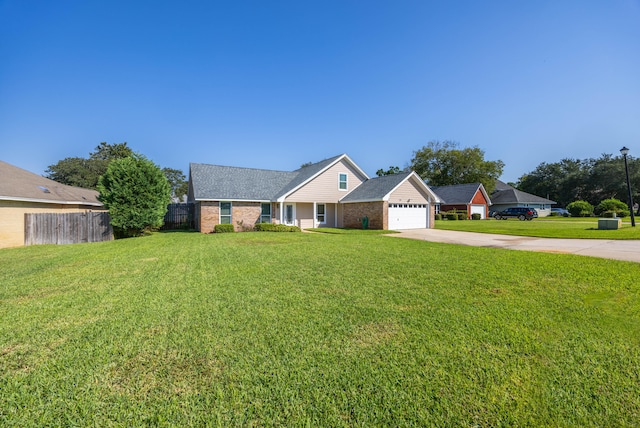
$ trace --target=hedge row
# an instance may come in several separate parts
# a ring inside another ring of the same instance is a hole
[[[298,226],[289,226],[281,224],[263,223],[259,223],[254,226],[253,230],[257,231],[278,232],[300,232],[301,230]],[[235,231],[233,224],[217,224],[214,228],[214,233],[231,233]]]
[[[301,230],[298,226],[289,226],[281,224],[265,223],[259,223],[254,226],[254,231],[281,232],[300,232]]]
[[[435,215],[435,220],[440,220],[444,219],[451,220],[467,220],[468,218],[466,212],[456,211],[458,212],[451,212],[439,213]],[[470,216],[472,220],[480,220],[482,215],[478,213],[474,213]]]

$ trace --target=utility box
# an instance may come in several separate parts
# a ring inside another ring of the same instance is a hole
[[[621,226],[621,219],[619,218],[599,218],[598,221],[598,229],[601,230],[616,230],[620,228]]]

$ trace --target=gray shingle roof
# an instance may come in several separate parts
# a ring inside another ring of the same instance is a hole
[[[65,185],[25,170],[2,161],[0,161],[0,199],[8,200],[36,201],[50,203],[99,206],[103,204],[97,200],[98,192],[94,190]]]
[[[380,200],[389,193],[410,175],[412,172],[404,172],[406,173],[401,173],[378,177],[370,178],[364,182],[347,195],[341,199],[341,202],[350,202],[369,201]]]
[[[222,166],[205,164],[191,163],[190,170],[195,200],[237,200],[270,201],[289,183],[294,179],[297,173],[291,172]]]
[[[438,196],[444,204],[470,204],[474,196],[480,187],[481,183],[469,183],[467,184],[463,184],[444,186],[431,186],[431,188]]]
[[[534,195],[514,189],[509,189],[496,192],[492,195],[492,200],[493,204],[522,203],[552,204],[555,204],[556,202],[545,198]]]
[[[518,190],[507,184],[498,180],[497,182],[496,191],[491,196],[493,204],[533,203],[540,204],[555,204],[556,202],[542,197]]]
[[[190,172],[195,200],[237,200],[270,201],[287,194],[330,165],[344,155],[339,155],[298,169],[290,172],[286,171],[268,170],[194,163],[190,163]]]

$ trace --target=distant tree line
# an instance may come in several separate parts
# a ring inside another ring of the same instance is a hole
[[[87,158],[79,157],[70,157],[63,159],[52,165],[45,171],[45,176],[55,181],[68,185],[97,190],[100,177],[105,174],[110,163],[114,160],[127,158],[136,154],[125,142],[112,144],[101,142]],[[181,200],[188,192],[188,183],[184,174],[181,170],[166,167],[161,169],[168,181],[171,189],[171,196],[173,200]]]
[[[554,163],[543,162],[534,170],[521,176],[515,185],[519,190],[548,198],[555,201],[561,206],[565,206],[574,201],[582,200],[596,206],[603,200],[614,198],[628,203],[626,177],[623,156],[613,156],[609,154],[603,154],[598,158],[593,158],[581,160],[568,158]],[[638,193],[640,189],[640,160],[627,156],[633,200],[638,201]]]

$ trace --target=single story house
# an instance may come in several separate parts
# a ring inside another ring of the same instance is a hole
[[[96,210],[103,211],[103,204],[97,199],[98,191],[65,185],[4,162],[0,160],[0,248],[20,246],[25,245],[25,213],[60,213],[83,212]]]
[[[236,231],[252,228],[257,222],[270,222],[297,226],[303,229],[320,227],[359,228],[366,216],[370,229],[404,229],[433,227],[435,204],[440,200],[415,172],[371,178],[355,163],[345,153],[319,162],[304,166],[294,171],[282,171],[190,163],[188,201],[195,203],[195,223],[198,230],[205,233],[211,233],[217,224],[233,224]]]
[[[551,211],[551,206],[557,202],[548,199],[521,191],[497,179],[495,191],[491,194],[492,206],[492,211],[501,211],[510,208],[520,207],[535,208],[541,218],[550,215]]]
[[[442,202],[436,206],[436,212],[441,212],[453,210],[466,211],[469,219],[474,214],[480,214],[480,219],[486,219],[489,215],[489,207],[492,203],[482,183],[470,183],[445,186],[432,186],[431,188],[438,196]]]

